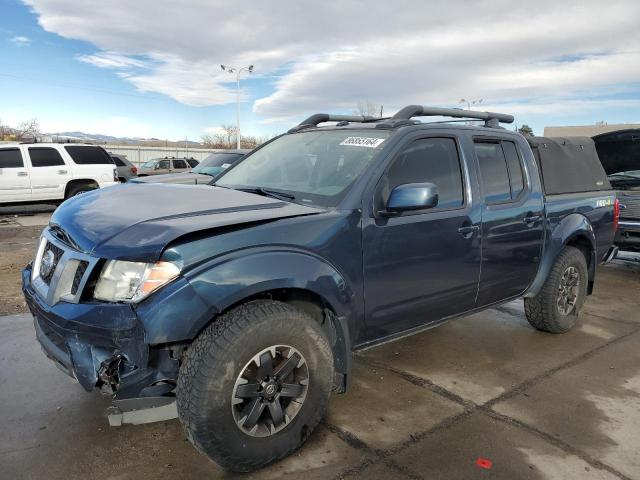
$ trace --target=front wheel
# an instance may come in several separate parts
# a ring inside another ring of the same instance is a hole
[[[321,326],[304,312],[282,302],[259,300],[242,305],[221,316],[201,333],[188,350],[181,366],[177,388],[177,403],[179,416],[189,440],[200,450],[226,469],[241,472],[251,471],[269,464],[290,454],[303,444],[324,415],[332,387],[333,373],[333,360],[331,350]]]
[[[525,299],[525,312],[528,322],[537,329],[552,333],[564,333],[570,330],[575,325],[583,303],[586,297],[588,280],[588,269],[585,256],[579,249],[568,245],[559,255],[547,279],[540,292],[534,297]]]

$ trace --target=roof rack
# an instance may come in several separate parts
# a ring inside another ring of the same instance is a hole
[[[301,130],[314,127],[321,123],[328,122],[369,122],[377,120],[380,120],[380,118],[370,116],[354,115],[338,115],[322,113],[317,113],[309,117],[296,126],[290,129],[288,133],[294,133]]]
[[[388,121],[382,122],[376,125],[377,128],[392,128],[400,126],[413,124],[411,118],[418,116],[440,116],[471,119],[485,120],[485,126],[492,128],[500,128],[498,123],[513,123],[514,119],[512,115],[500,113],[465,110],[458,108],[445,108],[415,105],[410,105],[403,108],[399,111]]]
[[[468,119],[485,120],[485,127],[496,128],[500,128],[499,123],[513,123],[514,119],[512,115],[500,113],[466,110],[459,108],[446,108],[414,105],[410,105],[403,108],[391,117],[384,118],[358,115],[337,115],[322,113],[318,113],[310,116],[295,127],[290,129],[288,133],[294,133],[306,129],[315,127],[324,122],[377,122],[376,128],[381,128],[388,129],[406,125],[411,125],[417,122],[410,120],[414,117],[425,116],[438,116]]]

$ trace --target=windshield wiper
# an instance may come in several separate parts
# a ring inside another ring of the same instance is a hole
[[[287,201],[291,201],[295,200],[295,196],[287,193],[269,189],[265,189],[264,187],[257,187],[253,190],[257,193],[274,198],[281,200]]]

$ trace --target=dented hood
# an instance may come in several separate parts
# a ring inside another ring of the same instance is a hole
[[[67,200],[53,214],[50,224],[79,249],[96,257],[136,261],[156,261],[169,243],[185,234],[217,228],[303,215],[316,214],[324,210],[230,189],[215,187],[162,184],[145,184],[129,185],[125,184],[92,191]]]

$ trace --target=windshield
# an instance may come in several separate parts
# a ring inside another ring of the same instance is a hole
[[[382,146],[385,139],[389,136],[389,131],[371,130],[336,130],[312,131],[285,135],[273,141],[251,154],[221,176],[216,185],[236,189],[253,189],[260,188],[284,192],[293,196],[295,201],[326,206],[335,206],[347,192],[348,188],[362,172]]]
[[[201,163],[191,170],[193,173],[204,174],[214,176],[218,175],[234,163],[243,156],[243,154],[235,153],[214,153],[205,158]]]
[[[156,162],[156,160],[150,160],[152,161],[148,161],[143,164],[142,167],[147,168],[153,168]]]

